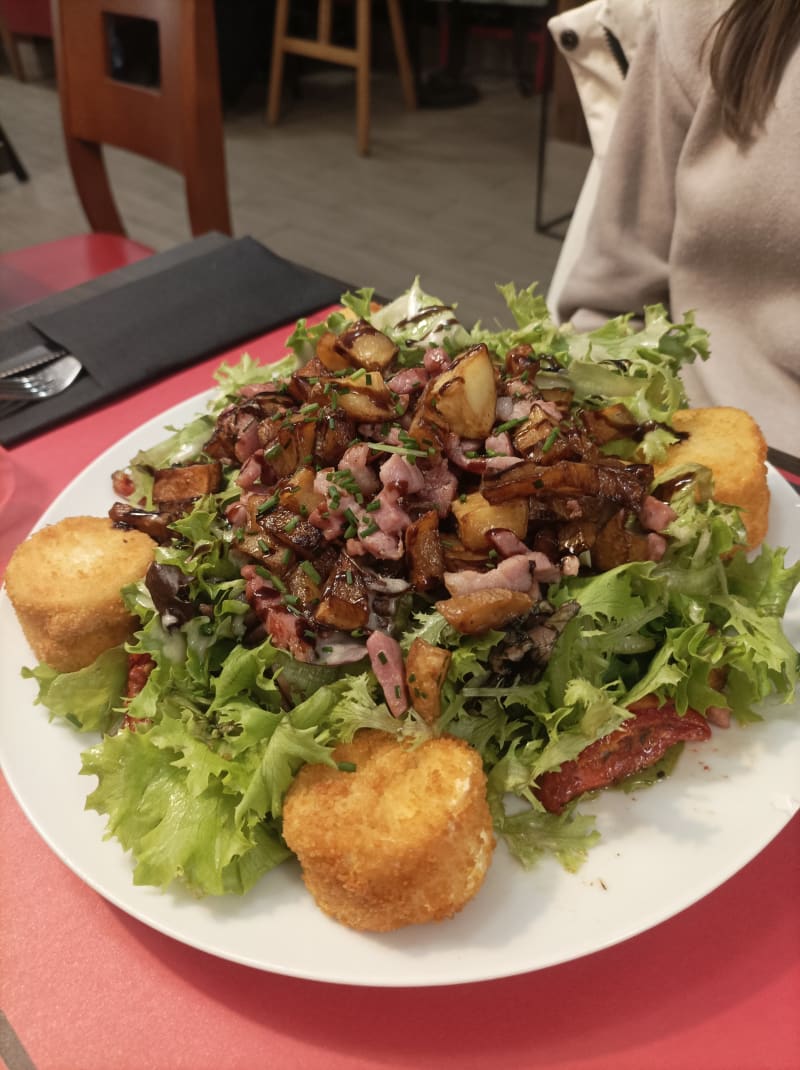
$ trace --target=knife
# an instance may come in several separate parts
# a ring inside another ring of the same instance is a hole
[[[9,364],[0,368],[0,379],[18,374],[29,369],[43,365],[68,354],[68,350],[59,346],[50,346],[43,344],[38,344],[23,351],[11,358]]]

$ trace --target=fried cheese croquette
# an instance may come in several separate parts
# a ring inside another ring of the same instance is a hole
[[[156,543],[141,532],[116,529],[108,518],[80,516],[68,518],[37,531],[16,548],[7,567],[5,585],[25,636],[38,660],[61,672],[75,671],[92,663],[101,652],[128,640],[136,621],[125,609],[120,593],[122,585],[142,579],[153,559]]]
[[[760,428],[749,414],[741,409],[725,407],[677,410],[671,421],[676,431],[687,432],[689,437],[670,447],[667,458],[654,466],[656,476],[678,464],[699,463],[709,468],[713,474],[714,487],[713,498],[719,502],[739,506],[747,535],[747,544],[750,549],[757,548],[766,536],[770,498],[766,477],[767,446]]]
[[[284,810],[284,839],[300,860],[304,882],[321,909],[336,920],[356,930],[384,932],[412,924],[451,918],[478,892],[489,866],[495,843],[486,794],[486,780],[479,754],[464,741],[448,737],[428,740],[414,747],[377,730],[360,730],[351,743],[337,745],[332,756],[343,768],[314,764],[303,766],[287,794]]]

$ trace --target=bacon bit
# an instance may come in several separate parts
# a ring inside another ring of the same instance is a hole
[[[677,518],[677,514],[670,506],[651,495],[646,495],[639,513],[639,520],[643,528],[649,531],[661,532]]]
[[[409,708],[409,699],[406,685],[404,664],[401,649],[398,642],[390,636],[376,631],[369,636],[366,645],[372,669],[384,693],[386,702],[392,714],[396,717],[400,716]]]

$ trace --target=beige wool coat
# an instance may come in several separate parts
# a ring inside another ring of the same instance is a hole
[[[790,58],[764,128],[745,150],[721,133],[719,104],[710,84],[704,42],[714,21],[726,5],[715,0],[657,0],[642,16],[643,22],[603,164],[598,194],[582,250],[559,295],[558,315],[583,330],[622,312],[640,313],[645,304],[665,302],[674,318],[693,308],[699,324],[710,331],[712,358],[686,370],[691,405],[731,405],[748,409],[759,422],[770,445],[800,456],[800,49]]]

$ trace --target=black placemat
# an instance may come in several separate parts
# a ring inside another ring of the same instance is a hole
[[[72,386],[55,398],[37,402],[0,419],[0,441],[7,446],[137,386],[212,355],[337,301],[347,284],[281,258],[251,238],[228,239],[220,235],[209,235],[163,254],[159,254],[0,318],[0,372],[11,365],[20,352],[45,338],[75,354],[85,370]]]

